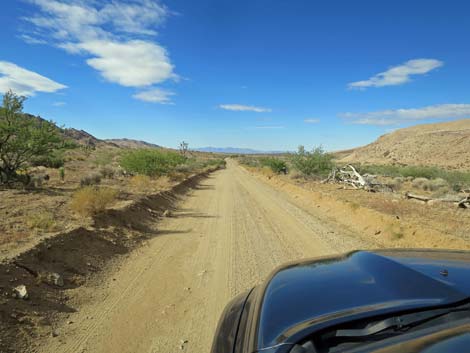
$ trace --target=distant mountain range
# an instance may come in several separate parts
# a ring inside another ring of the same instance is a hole
[[[216,153],[233,154],[275,154],[286,153],[286,151],[265,151],[245,148],[225,147],[201,147],[200,148],[196,148],[192,149],[195,151],[202,152]]]

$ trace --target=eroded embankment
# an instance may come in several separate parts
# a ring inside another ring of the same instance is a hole
[[[12,259],[0,264],[0,352],[19,352],[34,351],[34,340],[42,336],[55,335],[54,329],[68,314],[77,310],[68,304],[69,299],[65,290],[79,287],[104,270],[111,260],[130,251],[147,239],[160,235],[156,225],[166,210],[174,210],[178,202],[191,189],[197,186],[200,181],[207,177],[212,170],[192,176],[169,190],[153,195],[144,197],[121,209],[111,209],[93,218],[93,227],[87,229],[82,227],[50,238]],[[28,294],[28,298],[20,299],[13,291],[19,286],[25,286]]]
[[[470,250],[470,242],[462,237],[452,235],[429,227],[425,220],[385,213],[362,205],[359,196],[354,201],[338,199],[326,191],[322,190],[320,185],[312,183],[301,186],[280,177],[271,175],[267,176],[256,170],[249,168],[244,168],[244,170],[266,183],[279,190],[286,192],[297,205],[307,210],[313,210],[317,213],[329,218],[353,231],[366,241],[374,243],[379,247],[396,248],[436,248],[447,249]],[[400,207],[401,202],[413,202],[409,200],[392,201],[383,199],[392,204],[394,208]],[[359,189],[356,193],[366,193]]]

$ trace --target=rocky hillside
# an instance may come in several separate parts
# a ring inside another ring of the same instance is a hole
[[[407,128],[400,129],[380,137],[374,142],[365,146],[350,150],[337,152],[337,157],[340,162],[348,163],[353,162],[357,163],[380,164],[425,165],[437,166],[452,169],[465,169],[470,170],[470,119],[464,119],[450,122],[419,125]]]
[[[116,145],[123,148],[162,148],[164,147],[144,141],[124,138],[120,138],[122,139],[109,139],[105,140],[106,142],[115,144]]]

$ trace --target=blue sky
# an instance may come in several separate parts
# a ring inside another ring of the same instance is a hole
[[[1,5],[0,94],[10,88],[29,97],[25,110],[67,126],[86,130],[100,138],[132,137],[174,148],[183,139],[192,146],[243,147],[267,150],[294,150],[301,143],[309,148],[320,144],[329,150],[348,148],[371,142],[380,135],[397,128],[422,123],[470,117],[470,20],[470,1],[364,1],[198,0],[10,0]]]

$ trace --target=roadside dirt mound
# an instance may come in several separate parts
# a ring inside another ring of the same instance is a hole
[[[104,270],[110,259],[125,254],[150,237],[158,236],[159,232],[155,229],[155,223],[166,211],[175,209],[177,203],[188,190],[196,188],[200,181],[208,176],[207,172],[189,178],[176,186],[172,190],[146,197],[128,206],[118,210],[110,210],[94,218],[94,227],[90,229],[80,228],[48,239],[10,261],[0,264],[0,339],[0,352],[30,352],[37,338],[56,334],[55,329],[64,313],[71,313],[77,310],[68,305],[68,298],[66,290],[82,286],[94,275]],[[14,288],[25,285],[29,297],[21,299],[14,295]],[[154,224],[154,228],[149,227],[152,220]]]
[[[451,122],[420,125],[398,130],[382,136],[369,145],[346,151],[339,151],[337,155],[340,162],[348,163],[355,162],[373,164],[429,165],[455,169],[470,169],[470,118]]]

